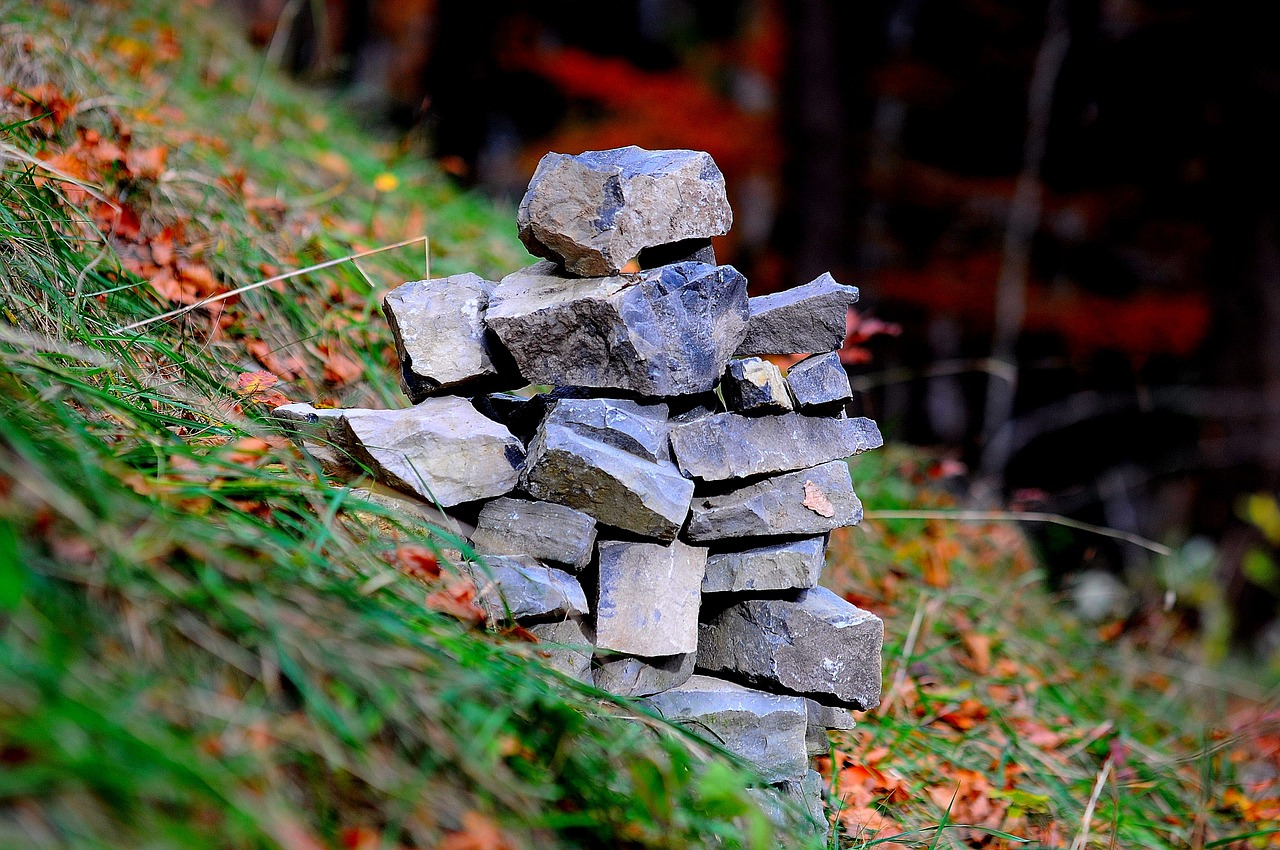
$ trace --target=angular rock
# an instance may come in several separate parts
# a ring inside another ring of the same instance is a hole
[[[691,515],[685,531],[685,539],[697,543],[734,538],[823,534],[839,527],[859,524],[862,520],[863,508],[853,490],[849,469],[845,461],[833,461],[816,467],[770,478],[722,494],[695,498],[691,507]]]
[[[278,406],[272,410],[271,415],[291,436],[299,439],[317,441],[322,443],[337,444],[344,432],[342,425],[342,418],[352,418],[379,411],[361,408],[344,409],[334,408],[317,408],[307,403],[293,403]]]
[[[866,418],[836,419],[791,413],[779,416],[747,417],[732,413],[723,413],[673,427],[670,434],[673,455],[683,475],[709,481],[714,481],[791,471],[849,457],[882,446],[883,439],[875,422]]]
[[[749,763],[769,782],[802,779],[808,770],[808,758],[805,747],[806,710],[802,699],[762,692],[709,676],[695,675],[682,685],[649,698],[647,702],[668,721],[689,726],[698,734],[734,753]]]
[[[528,556],[505,556],[491,555],[486,557],[483,564],[468,564],[467,569],[477,587],[477,598],[492,623],[509,619],[550,618],[560,620],[589,613],[589,606],[579,582],[566,572],[544,566]]]
[[[524,457],[524,447],[507,429],[480,414],[466,399],[446,396],[428,399],[408,409],[373,412],[343,419],[344,439],[349,442],[353,456],[368,466],[382,484],[414,494],[443,507],[504,495],[516,487]]]
[[[655,397],[707,392],[715,386],[732,350],[738,346],[746,327],[746,281],[733,267],[683,263],[630,275],[601,278],[571,279],[560,276],[550,262],[543,262],[506,276],[492,294],[485,320],[515,360],[526,382],[564,386],[614,388]]]
[[[687,517],[694,484],[682,477],[671,462],[651,462],[604,443],[586,438],[562,426],[544,425],[530,444],[527,463],[520,480],[521,488],[534,498],[568,506],[589,514],[601,523],[662,540],[673,540]]]
[[[474,397],[471,402],[481,414],[504,426],[526,446],[532,439],[546,412],[547,398],[544,393],[527,397],[510,393],[500,392]]]
[[[668,409],[665,404],[640,404],[632,400],[595,398],[572,399],[567,398],[552,402],[544,420],[548,426],[562,426],[586,438],[601,442],[650,461],[670,460],[668,440],[669,425],[667,419]]]
[[[713,552],[709,555],[702,589],[703,593],[756,592],[807,588],[816,586],[825,563],[826,539],[823,535],[809,538],[738,551]]]
[[[442,278],[405,283],[390,292],[383,301],[383,310],[393,334],[401,370],[401,385],[407,396],[415,403],[443,390],[499,384],[518,385],[518,378],[509,373],[504,379],[490,352],[484,320],[490,294],[497,284],[469,273]]]
[[[687,150],[650,151],[634,146],[572,155],[547,153],[539,163],[516,213],[520,239],[532,254],[561,262],[569,272],[582,276],[613,275],[644,249],[728,233],[733,215],[726,196],[723,176],[707,153]]]
[[[824,587],[803,590],[788,598],[743,600],[719,609],[708,609],[699,628],[698,670],[784,693],[789,693],[860,710],[876,707],[881,695],[881,652],[884,630],[881,619],[850,604]]]
[[[711,265],[716,265],[715,253],[710,239],[692,239],[642,250],[636,258],[641,269],[650,269],[683,262],[696,262]]]
[[[582,618],[572,617],[559,621],[529,624],[525,627],[540,641],[535,650],[549,667],[585,683],[592,683],[592,630]]]
[[[795,829],[795,817],[785,809],[778,797],[800,809],[803,814],[803,822],[799,825],[806,833],[825,836],[828,827],[825,806],[826,790],[821,774],[810,769],[802,779],[785,780],[772,786],[774,794],[770,794],[761,789],[747,789],[749,794],[755,797],[773,824],[783,830]]]
[[[474,527],[462,520],[439,510],[436,506],[421,499],[390,488],[375,482],[368,482],[367,486],[347,490],[352,499],[361,499],[383,508],[398,511],[435,528],[445,531],[459,543],[474,533]],[[376,523],[386,531],[394,534],[400,531],[375,515],[371,515]],[[447,560],[456,560],[462,553],[450,545],[444,553]],[[445,543],[453,542],[445,539]]]
[[[793,410],[793,405],[786,381],[778,367],[772,363],[755,357],[733,360],[729,362],[720,387],[729,410],[742,413],[784,413]]]
[[[850,710],[843,707],[824,705],[812,699],[806,700],[809,725],[826,730],[849,731],[857,728],[857,722]]]
[[[814,355],[792,366],[788,371],[786,379],[797,406],[801,411],[826,410],[841,406],[852,398],[852,390],[848,375],[840,361],[838,353],[833,352],[825,354]]]
[[[695,652],[698,641],[698,616],[707,550],[675,541],[668,545],[602,540],[598,545],[599,574],[596,607],[596,645],[601,648],[649,658]]]
[[[693,675],[697,653],[683,653],[664,657],[648,658],[624,655],[597,655],[593,672],[595,686],[616,695],[638,697],[656,694],[685,683]]]
[[[847,311],[858,299],[858,288],[837,283],[828,272],[811,282],[779,293],[750,298],[750,318],[747,333],[742,343],[734,353],[735,358],[768,354],[804,354],[839,350],[846,336]]]
[[[558,563],[577,572],[591,561],[596,534],[596,522],[591,516],[567,506],[546,502],[538,502],[502,497],[486,503],[480,512],[471,539],[477,553],[499,555],[526,555],[541,561]]]

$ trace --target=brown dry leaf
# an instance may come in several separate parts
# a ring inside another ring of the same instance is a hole
[[[483,609],[475,604],[476,592],[475,585],[465,577],[458,576],[452,578],[445,587],[427,595],[425,605],[429,608],[475,625],[482,625],[487,617]]]
[[[806,480],[804,484],[804,497],[802,505],[820,516],[828,518],[835,516],[835,508],[825,492],[810,480]]]
[[[431,550],[424,546],[413,544],[404,544],[385,554],[384,557],[387,562],[404,574],[414,578],[423,579],[438,578],[441,573],[437,558]]]
[[[321,342],[317,347],[322,357],[324,365],[323,374],[325,381],[337,385],[341,385],[352,382],[360,378],[363,373],[363,367],[351,357],[330,344]]]
[[[488,817],[476,811],[468,811],[462,815],[462,828],[449,834],[437,844],[435,850],[516,850],[516,845],[508,839]]]
[[[962,634],[962,640],[969,656],[969,666],[979,675],[987,675],[991,668],[991,649],[992,641],[989,636],[970,633]]]
[[[972,699],[966,699],[958,706],[952,710],[938,714],[938,719],[960,731],[968,731],[986,719],[989,713],[987,708],[979,701]]]
[[[165,146],[156,146],[148,148],[130,150],[124,159],[129,170],[136,175],[143,178],[154,180],[159,179],[165,168],[167,162],[168,150]]]
[[[258,362],[275,375],[285,380],[295,380],[303,374],[304,368],[300,359],[293,355],[282,356],[273,351],[269,343],[260,339],[251,339],[244,343],[247,352]]]
[[[248,437],[238,440],[230,446],[230,451],[226,459],[233,463],[248,466],[256,466],[264,460],[271,446],[267,441],[256,437]]]

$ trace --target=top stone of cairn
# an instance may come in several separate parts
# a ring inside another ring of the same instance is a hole
[[[708,153],[688,150],[650,151],[634,146],[572,155],[549,153],[541,159],[518,210],[519,237],[531,253],[562,263],[567,271],[578,276],[606,276],[619,272],[627,262],[646,249],[692,239],[703,239],[728,233],[732,223],[732,212],[727,199],[724,177]]]

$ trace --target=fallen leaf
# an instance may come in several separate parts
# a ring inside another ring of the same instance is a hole
[[[991,669],[991,640],[989,636],[970,633],[962,634],[962,640],[970,658],[970,666],[977,674],[985,676]]]
[[[804,497],[802,505],[820,516],[829,518],[835,516],[835,508],[825,492],[810,480],[806,480],[804,484]]]
[[[462,815],[462,828],[448,834],[436,845],[436,850],[516,850],[515,845],[507,839],[491,819],[475,811],[468,811]]]
[[[422,579],[437,578],[441,573],[437,559],[434,553],[427,547],[415,544],[405,544],[395,548],[384,556],[388,563],[410,577]]]
[[[470,580],[462,577],[454,577],[445,587],[427,595],[425,601],[426,607],[475,625],[482,625],[487,617],[483,609],[475,604],[476,588]]]

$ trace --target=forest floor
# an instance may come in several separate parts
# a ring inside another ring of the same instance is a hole
[[[514,212],[458,190],[407,142],[366,132],[340,101],[287,83],[214,14],[193,4],[0,1],[0,847],[178,847],[496,850],[530,847],[776,847],[780,836],[743,790],[754,780],[742,766],[628,705],[547,671],[534,643],[480,629],[470,590],[438,557],[444,538],[388,510],[354,500],[272,430],[265,413],[286,399],[340,406],[399,406],[391,341],[378,307],[385,290],[406,280],[471,271],[493,278],[528,262],[514,234]],[[876,511],[952,508],[927,454],[892,448],[852,462],[869,520],[835,537],[826,584],[886,620],[885,700],[854,732],[835,736],[825,768],[833,789],[833,847],[1188,847],[1280,845],[1280,710],[1262,675],[1242,677],[1202,662],[1200,644],[1177,615],[1154,611],[1099,625],[1083,623],[1049,591],[1026,540],[1010,525],[876,518]],[[219,294],[227,297],[163,322],[153,317]]]

